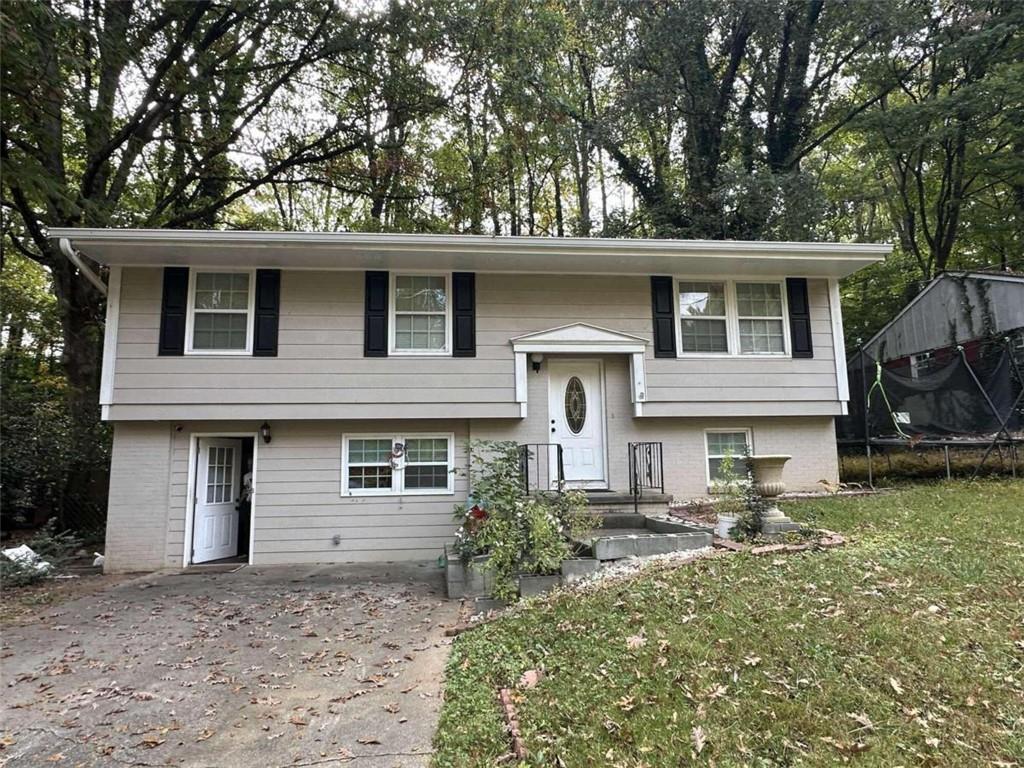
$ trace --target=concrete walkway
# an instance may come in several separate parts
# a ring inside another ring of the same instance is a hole
[[[2,652],[3,701],[0,705],[0,764],[29,765],[258,766],[354,765],[358,766],[427,766],[440,703],[443,671],[449,645],[443,630],[457,621],[458,603],[444,601],[442,571],[433,564],[249,567],[233,573],[170,574],[137,579],[44,612],[34,624],[4,630]]]

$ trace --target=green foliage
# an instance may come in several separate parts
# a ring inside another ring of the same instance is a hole
[[[546,672],[536,687],[517,692],[517,714],[530,765],[609,765],[834,766],[848,763],[871,768],[911,765],[975,766],[983,755],[993,764],[1018,762],[1024,751],[1024,706],[1018,640],[1024,580],[1024,532],[1020,524],[1021,480],[996,482],[927,484],[876,497],[826,499],[787,504],[787,515],[844,533],[850,541],[844,548],[769,558],[739,554],[659,568],[582,593],[565,593],[459,635],[451,651],[433,761],[435,768],[473,768],[497,765],[509,751],[508,734],[494,695],[499,687],[513,687],[526,669]],[[703,749],[696,753],[698,727]]]
[[[578,490],[564,490],[560,493],[527,493],[522,479],[520,446],[513,442],[471,441],[469,446],[471,500],[455,507],[455,519],[461,525],[456,534],[455,548],[466,563],[471,556],[489,554],[484,567],[494,574],[494,596],[508,601],[516,596],[518,574],[550,574],[558,572],[562,561],[573,554],[571,538],[599,526],[599,519],[588,512],[585,494]]]

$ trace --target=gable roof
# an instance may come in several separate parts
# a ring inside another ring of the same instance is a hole
[[[179,265],[275,267],[302,269],[425,269],[506,272],[606,274],[671,274],[773,276],[844,277],[887,256],[892,246],[884,244],[541,237],[370,233],[266,232],[241,231],[50,228],[49,237],[66,240],[91,259],[103,264],[160,266]]]

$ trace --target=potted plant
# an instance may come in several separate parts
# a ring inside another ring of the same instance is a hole
[[[735,462],[731,452],[727,452],[721,462],[719,469],[719,476],[713,485],[712,490],[715,496],[713,507],[717,517],[715,533],[719,538],[728,539],[733,538],[735,529],[742,521],[747,510],[743,486],[744,482],[736,471]]]

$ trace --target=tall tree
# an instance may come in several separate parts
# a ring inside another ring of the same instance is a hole
[[[399,94],[383,108],[389,117],[367,123],[363,116],[329,110],[328,95],[346,91],[360,78],[377,28],[388,23],[388,12],[357,16],[344,13],[332,2],[260,0],[136,3],[129,0],[46,1],[5,5],[3,17],[2,127],[3,199],[6,243],[49,269],[60,313],[68,397],[84,446],[95,442],[86,436],[95,431],[103,304],[102,297],[46,236],[49,226],[133,226],[208,227],[217,224],[228,207],[299,168],[320,167],[365,148],[378,129],[400,131],[412,113],[403,109]],[[345,70],[348,77],[326,77],[327,65]],[[92,472],[90,457],[83,456],[82,479]]]

